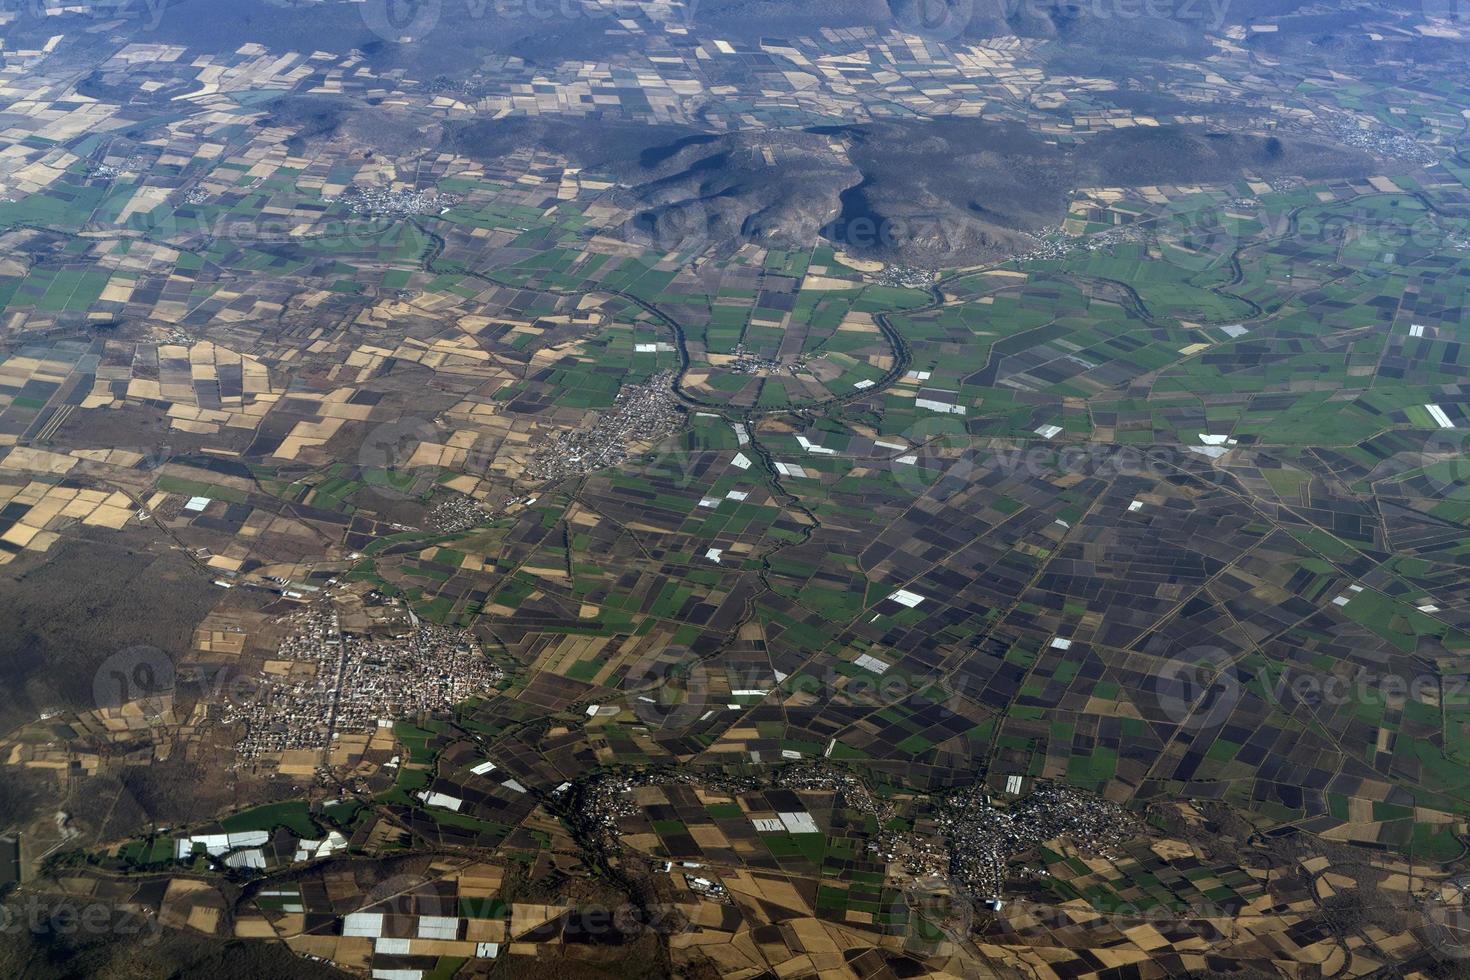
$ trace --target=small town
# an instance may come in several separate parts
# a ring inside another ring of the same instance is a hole
[[[592,427],[557,433],[550,441],[537,448],[527,468],[527,476],[536,479],[552,480],[569,475],[586,473],[616,465],[627,458],[635,444],[651,442],[677,429],[682,416],[673,390],[674,376],[672,372],[664,371],[639,385],[624,386],[616,396],[613,410],[600,416]]]
[[[477,501],[460,494],[452,494],[435,504],[427,513],[425,517],[426,525],[442,533],[460,533],[481,524],[491,516]]]
[[[392,189],[352,185],[341,195],[341,200],[351,214],[360,215],[403,217],[421,214],[442,214],[457,204],[457,199],[449,195],[442,195],[433,189]]]
[[[1008,809],[993,808],[981,786],[972,787],[944,801],[936,822],[949,843],[949,875],[979,898],[998,902],[1011,860],[1053,839],[1065,838],[1087,853],[1105,855],[1137,833],[1136,821],[1114,803],[1061,787],[1042,785]]]
[[[501,672],[486,658],[467,631],[415,623],[403,636],[372,638],[345,633],[329,600],[323,600],[287,617],[293,629],[270,664],[280,672],[265,674],[262,695],[231,707],[224,721],[245,726],[237,747],[241,761],[284,750],[326,748],[338,734],[367,732],[388,720],[410,717],[422,711],[442,711],[472,696],[490,691],[501,678]]]

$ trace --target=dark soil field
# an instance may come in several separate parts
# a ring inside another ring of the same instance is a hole
[[[195,625],[217,601],[219,591],[208,576],[179,553],[141,550],[133,546],[128,535],[86,534],[59,545],[46,562],[7,568],[0,578],[0,621],[8,626],[0,635],[0,669],[10,681],[0,693],[0,724],[9,729],[31,720],[48,708],[89,709],[94,706],[94,681],[99,666],[110,656],[130,646],[150,645],[174,656],[187,649]]]

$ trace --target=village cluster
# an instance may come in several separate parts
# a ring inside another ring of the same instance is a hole
[[[341,733],[365,733],[394,719],[445,710],[468,698],[492,691],[502,673],[488,660],[467,631],[417,623],[400,636],[369,637],[343,632],[339,615],[326,600],[288,615],[291,631],[267,666],[262,696],[231,704],[227,723],[242,723],[244,732],[237,747],[242,761],[287,750],[328,748]]]
[[[550,480],[573,474],[586,473],[616,465],[626,459],[635,445],[650,443],[674,430],[680,423],[681,411],[673,390],[674,374],[665,370],[641,384],[625,386],[618,392],[613,408],[608,413],[598,415],[590,427],[558,432],[537,448],[527,468],[527,474],[536,479]]]

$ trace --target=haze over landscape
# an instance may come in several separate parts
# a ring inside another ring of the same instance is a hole
[[[0,762],[0,977],[127,979],[1003,978],[1007,980],[1459,980],[1470,967],[1470,142],[1470,6],[1455,0],[61,0],[0,8]]]

